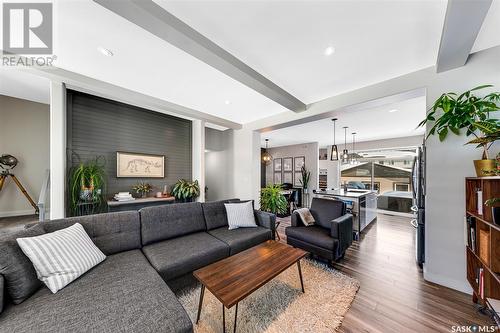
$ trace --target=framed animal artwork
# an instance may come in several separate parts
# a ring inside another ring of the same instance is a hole
[[[117,152],[117,178],[124,178],[128,177],[135,178],[164,178],[165,164],[165,155],[143,154],[139,153]]]

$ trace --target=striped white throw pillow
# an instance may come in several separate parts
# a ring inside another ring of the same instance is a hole
[[[18,238],[17,241],[22,250],[25,254],[32,262],[40,280],[45,283],[50,290],[55,293],[104,260],[106,257],[95,245],[89,237],[81,224],[76,223],[70,227],[36,237]]]
[[[253,205],[251,201],[243,203],[228,203],[224,204],[226,209],[228,220],[229,230],[236,229],[240,227],[257,227],[254,216]]]

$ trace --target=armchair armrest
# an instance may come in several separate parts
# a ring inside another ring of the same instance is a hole
[[[5,292],[5,287],[4,289],[5,284],[5,280],[3,275],[0,274],[0,313],[2,313],[4,304]]]
[[[258,225],[266,228],[271,230],[272,234],[272,239],[276,238],[275,237],[276,227],[276,215],[271,213],[258,210],[254,210],[256,221]]]
[[[339,247],[338,251],[339,255],[342,255],[348,247],[352,244],[353,238],[353,218],[352,214],[346,214],[331,221],[331,236],[339,240]]]

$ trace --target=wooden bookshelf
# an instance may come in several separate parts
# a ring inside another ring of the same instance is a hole
[[[500,299],[500,226],[493,223],[492,218],[491,207],[484,205],[485,200],[495,197],[500,197],[500,177],[476,177],[472,178],[466,178],[465,184],[466,192],[466,210],[467,244],[466,248],[467,258],[467,278],[473,290],[473,301],[481,304],[485,306],[489,306],[485,299],[489,298]],[[483,288],[480,288],[479,272],[482,268],[483,276]],[[482,202],[478,202],[478,191],[482,192]],[[482,208],[482,214],[479,213]]]

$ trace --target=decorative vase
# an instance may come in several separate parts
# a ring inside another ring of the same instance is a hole
[[[145,192],[144,191],[141,195],[141,198],[146,198],[147,197],[147,193]]]
[[[491,171],[495,169],[495,160],[487,159],[489,160],[474,160],[474,164],[477,176],[480,177],[488,176],[489,175],[484,172],[487,171]]]

